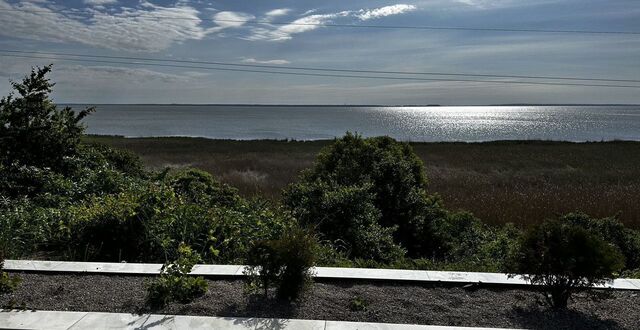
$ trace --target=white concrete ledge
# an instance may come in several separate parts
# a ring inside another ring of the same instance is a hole
[[[527,285],[526,281],[520,277],[510,278],[507,274],[499,273],[465,272],[432,271],[385,269],[351,268],[316,267],[314,271],[314,277],[322,279],[383,280],[398,281],[436,282],[449,283],[471,283],[499,285]],[[161,264],[125,263],[72,262],[62,261],[11,260],[5,260],[4,269],[11,271],[59,272],[109,274],[150,275],[160,274]],[[201,276],[226,276],[230,277],[243,276],[244,265],[216,265],[202,264],[194,266],[191,274]],[[617,279],[600,287],[624,290],[640,290],[640,279]]]
[[[496,328],[454,327],[440,326],[375,323],[288,319],[248,318],[214,317],[174,315],[144,314],[140,315],[121,313],[69,312],[51,311],[30,311],[0,310],[0,328],[21,329],[48,329],[52,330],[91,329],[227,329],[268,329],[335,330],[367,329],[374,330],[451,330],[456,329],[479,330],[487,330]]]

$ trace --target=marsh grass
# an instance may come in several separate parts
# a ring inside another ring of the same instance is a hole
[[[622,141],[581,143],[538,141],[501,141],[480,143],[411,143],[415,151],[425,163],[430,191],[440,193],[449,208],[469,210],[488,223],[495,224],[510,222],[525,226],[568,212],[579,210],[595,217],[603,217],[617,214],[625,224],[634,228],[640,228],[640,147],[640,142],[626,142]],[[235,186],[245,196],[261,195],[277,201],[283,188],[296,179],[300,171],[311,166],[317,153],[332,141],[216,140],[197,138],[132,138],[97,136],[86,136],[85,141],[106,143],[116,147],[128,149],[140,155],[147,166],[153,168],[193,166],[208,171],[225,183]]]

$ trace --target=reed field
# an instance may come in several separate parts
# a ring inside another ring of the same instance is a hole
[[[469,210],[487,223],[498,224],[511,222],[523,227],[566,212],[581,211],[596,217],[617,215],[627,226],[640,229],[640,142],[617,141],[580,143],[541,141],[500,141],[477,143],[410,143],[424,162],[429,180],[429,191],[442,196],[448,208]],[[148,167],[154,169],[191,166],[208,171],[220,180],[237,188],[245,197],[259,195],[275,200],[279,199],[282,189],[295,180],[300,171],[311,166],[317,153],[332,141],[219,140],[179,137],[145,138],[128,138],[109,136],[86,136],[85,141],[103,143],[133,151],[140,156]]]

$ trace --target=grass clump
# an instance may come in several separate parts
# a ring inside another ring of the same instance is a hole
[[[190,302],[194,299],[203,295],[207,292],[208,286],[207,282],[201,277],[193,277],[189,275],[194,265],[201,260],[198,254],[193,252],[191,248],[184,244],[180,244],[178,249],[179,257],[171,263],[167,263],[163,265],[160,278],[148,285],[147,290],[147,300],[150,305],[156,307],[161,307],[171,302],[176,301],[182,303],[186,303]]]
[[[317,247],[316,238],[308,231],[298,227],[286,229],[280,238],[271,240],[259,241],[249,249],[246,259],[245,275],[247,276],[247,286],[250,291],[262,290],[266,298],[270,288],[275,287],[278,299],[296,300],[301,294],[312,282],[311,277],[312,273],[311,268],[315,265]]]
[[[350,310],[355,312],[364,311],[366,310],[368,306],[368,302],[363,298],[359,296],[357,296],[351,300],[349,306]]]
[[[4,265],[4,253],[0,250],[0,294],[9,293],[16,289],[21,282],[21,278],[17,276],[11,276],[2,270]]]

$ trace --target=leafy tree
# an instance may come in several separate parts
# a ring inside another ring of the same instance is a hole
[[[313,168],[303,174],[298,185],[285,194],[285,204],[294,207],[302,201],[314,198],[309,195],[315,189],[299,189],[304,185],[313,185],[319,182],[332,186],[357,187],[368,190],[372,197],[373,204],[380,214],[379,225],[388,228],[397,228],[394,234],[396,241],[406,247],[412,255],[422,254],[427,247],[423,244],[430,239],[428,235],[431,211],[429,207],[435,207],[439,205],[429,203],[426,188],[427,180],[422,162],[407,143],[398,142],[389,137],[364,138],[358,135],[347,133],[344,137],[335,140],[333,144],[325,148],[318,156]],[[425,233],[427,236],[416,237],[417,232]]]
[[[61,170],[64,164],[64,159],[76,154],[84,128],[79,122],[95,109],[88,108],[77,113],[69,107],[59,109],[50,99],[50,94],[54,85],[46,76],[51,70],[51,65],[40,68],[34,68],[29,75],[24,78],[22,82],[12,82],[12,87],[18,94],[17,98],[13,92],[0,100],[0,159],[4,165],[19,165],[47,167],[57,170]]]
[[[573,292],[588,288],[595,284],[602,284],[613,279],[622,268],[624,264],[624,259],[619,250],[584,228],[578,225],[556,220],[549,220],[529,230],[524,236],[517,252],[513,257],[510,267],[512,274],[522,275],[526,280],[535,285],[540,285],[546,294],[545,298],[548,304],[554,308],[566,308],[568,300]]]

